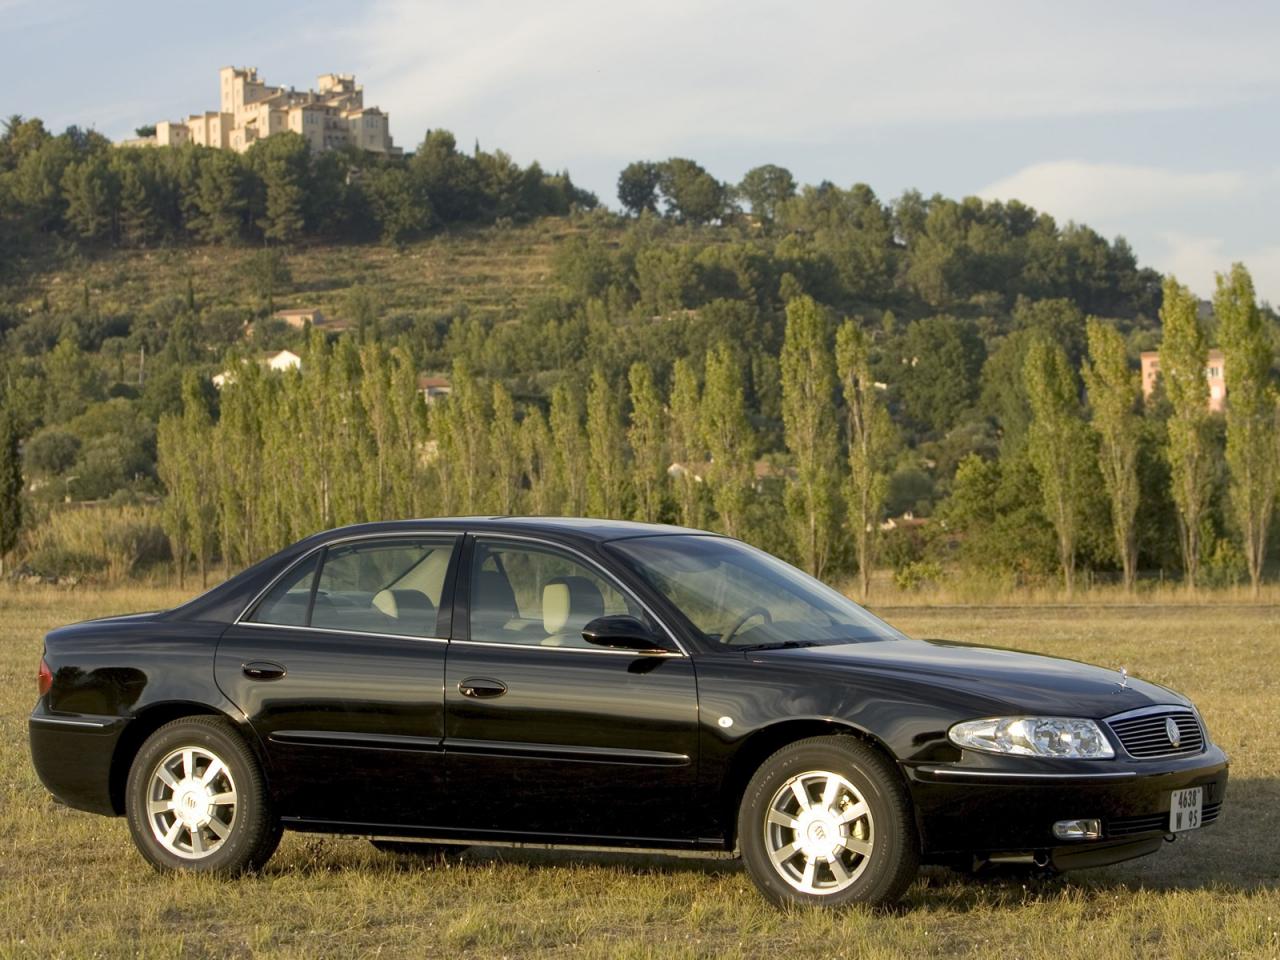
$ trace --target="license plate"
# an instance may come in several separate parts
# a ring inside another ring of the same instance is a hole
[[[1203,789],[1198,787],[1173,791],[1171,795],[1169,828],[1170,832],[1176,833],[1199,828],[1201,823],[1203,800]]]

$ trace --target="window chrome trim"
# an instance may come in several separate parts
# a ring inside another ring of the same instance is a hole
[[[355,534],[319,543],[298,557],[277,575],[247,603],[231,625],[243,625],[319,631],[343,634],[388,637],[399,639],[441,640],[437,638],[413,635],[395,635],[371,633],[366,631],[348,631],[292,625],[263,623],[244,619],[252,609],[289,573],[305,562],[318,552],[332,546],[355,541],[387,539],[398,539],[411,540],[437,537],[454,541],[454,550],[458,550],[458,543],[464,535],[464,531],[441,532],[428,530],[419,533],[391,532]]]
[[[344,630],[332,628],[313,627],[283,624],[275,624],[252,621],[237,621],[236,625],[248,627],[299,631],[309,633],[319,633],[352,636],[359,636],[420,642],[447,643],[451,642],[446,638],[407,634],[392,634],[355,630]]]
[[[560,645],[544,645],[540,643],[521,644],[498,641],[450,640],[449,644],[509,649],[530,650],[535,649],[556,652],[565,652],[625,656],[633,658],[680,658],[684,656],[682,652],[662,650],[646,651],[601,647],[575,647]]]
[[[476,533],[469,531],[474,541],[512,541],[533,543],[555,549],[573,556],[594,569],[619,592],[639,606],[661,629],[675,645],[678,652],[670,651],[647,653],[636,651],[550,646],[544,647],[540,644],[508,644],[498,641],[451,641],[457,643],[512,647],[521,649],[576,650],[593,653],[602,652],[633,656],[675,656],[688,657],[689,653],[669,626],[632,590],[621,583],[616,576],[595,559],[568,545],[552,540],[528,535],[491,532]],[[467,612],[470,617],[470,596],[467,600]],[[468,590],[471,580],[468,576]],[[468,623],[468,637],[470,632]]]

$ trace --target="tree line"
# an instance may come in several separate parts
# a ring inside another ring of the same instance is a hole
[[[485,249],[485,274],[454,284],[476,299],[449,301],[403,257],[331,244],[272,244],[257,252],[232,251],[241,283],[209,286],[198,266],[197,232],[165,234],[165,251],[103,255],[110,239],[53,245],[22,275],[0,276],[0,401],[16,421],[32,522],[61,499],[149,498],[168,489],[158,458],[161,417],[181,417],[198,395],[212,429],[220,429],[237,392],[215,393],[208,380],[252,351],[313,349],[306,334],[270,320],[276,302],[317,296],[309,257],[325,264],[324,307],[348,322],[356,356],[375,344],[406,371],[447,373],[456,367],[481,386],[481,412],[505,411],[491,392],[498,385],[510,399],[514,424],[568,422],[569,395],[586,438],[594,380],[612,385],[626,428],[635,410],[633,366],[646,366],[659,402],[671,462],[701,463],[698,480],[635,478],[643,429],[624,449],[620,480],[597,438],[605,490],[625,489],[626,513],[642,500],[670,519],[700,515],[828,575],[853,574],[874,553],[907,586],[952,570],[1018,580],[1189,575],[1202,584],[1232,583],[1265,569],[1274,516],[1240,511],[1236,477],[1271,469],[1245,456],[1244,423],[1261,424],[1274,379],[1275,313],[1249,296],[1254,363],[1228,361],[1257,388],[1232,383],[1237,413],[1253,390],[1254,416],[1194,414],[1169,376],[1144,403],[1117,388],[1108,404],[1101,386],[1133,380],[1139,352],[1160,348],[1167,370],[1208,344],[1234,352],[1230,302],[1203,303],[1140,264],[1126,243],[1020,205],[906,193],[885,201],[865,185],[798,185],[786,169],[766,164],[730,185],[689,160],[631,164],[623,215],[577,203],[567,216],[451,235],[457,219],[441,219],[433,248]],[[670,419],[733,382],[742,410],[689,441]],[[557,238],[548,256],[521,268],[539,279],[518,301],[492,264],[514,261],[549,236]],[[221,243],[263,238],[267,195],[263,194]],[[810,352],[796,349],[792,305],[808,301],[817,312]],[[574,495],[546,497],[557,510],[589,508],[585,476],[556,482]],[[34,229],[29,201],[17,206],[0,202],[0,229]],[[449,206],[462,193],[436,191],[431,209],[490,218],[494,205]],[[7,144],[1,181],[5,197],[32,151]],[[455,505],[476,480],[441,478],[430,494]],[[182,150],[103,150],[109,164],[124,155],[158,163]],[[525,469],[505,486],[525,510],[536,483]],[[1171,316],[1193,313],[1199,333],[1184,350]],[[382,160],[364,157],[341,180],[354,190]],[[255,146],[261,164],[275,148],[293,157],[287,138]],[[413,177],[426,145],[411,157],[386,163]],[[394,292],[378,289],[383,264],[398,264]],[[416,442],[443,445],[448,435],[424,425]],[[306,155],[308,169],[344,159]],[[249,153],[216,161],[252,166]],[[808,395],[784,386],[805,377]],[[190,149],[202,163],[219,152]],[[1127,535],[1112,522],[1131,514]],[[830,393],[825,413],[810,401]]]
[[[12,250],[43,233],[79,242],[139,248],[182,239],[211,243],[250,241],[289,244],[309,236],[334,241],[359,241],[380,237],[398,245],[442,225],[566,214],[573,205],[594,206],[596,197],[574,185],[567,173],[548,174],[535,162],[523,168],[502,150],[461,152],[449,131],[430,130],[414,154],[404,159],[350,149],[312,153],[301,135],[287,131],[258,141],[244,154],[188,144],[180,147],[115,148],[100,134],[73,128],[53,136],[40,120],[12,116],[5,123],[0,145],[0,234]]]
[[[317,529],[380,518],[464,514],[586,515],[708,527],[771,546],[818,576],[856,568],[864,597],[887,541],[880,524],[901,437],[872,369],[872,338],[856,320],[841,319],[806,294],[786,303],[780,370],[783,457],[760,460],[760,440],[747,408],[743,366],[730,343],[716,343],[696,362],[677,360],[665,385],[646,361],[633,362],[621,382],[597,367],[585,383],[559,382],[544,405],[475,375],[462,360],[454,363],[450,395],[425,404],[409,354],[369,340],[311,338],[301,370],[274,375],[243,361],[223,391],[220,418],[214,422],[197,382],[188,380],[182,411],[159,422],[159,470],[168,490],[166,523],[181,569],[192,559],[204,573],[216,551],[232,566],[243,566]],[[1009,533],[1001,475],[1020,460],[1029,466],[1029,505],[1052,535],[1060,574],[1070,592],[1088,518],[1102,517],[1127,590],[1136,582],[1144,454],[1161,460],[1176,513],[1186,583],[1197,585],[1206,513],[1215,494],[1213,464],[1223,459],[1214,420],[1225,438],[1226,500],[1255,594],[1261,582],[1278,479],[1277,397],[1269,382],[1275,347],[1246,270],[1238,265],[1219,277],[1215,301],[1229,394],[1224,418],[1211,415],[1205,371],[1209,348],[1195,299],[1172,278],[1164,284],[1161,395],[1146,405],[1168,405],[1162,432],[1145,431],[1142,387],[1115,326],[1089,317],[1086,356],[1078,372],[1062,345],[1041,331],[1030,339],[1018,375],[1031,412],[1021,452],[1006,461],[969,454],[959,463],[952,495],[940,505],[929,548],[937,553],[986,550],[991,537]]]

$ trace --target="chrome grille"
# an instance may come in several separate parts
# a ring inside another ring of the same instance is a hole
[[[1106,721],[1129,755],[1136,758],[1155,758],[1196,754],[1204,750],[1204,733],[1198,718],[1193,712],[1183,709],[1170,709],[1154,712],[1144,712],[1133,715],[1119,715]],[[1178,732],[1178,744],[1174,744],[1169,736],[1168,723],[1171,719]]]

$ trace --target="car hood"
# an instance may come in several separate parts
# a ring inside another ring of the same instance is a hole
[[[991,712],[1079,716],[1097,718],[1156,704],[1188,704],[1186,698],[1159,685],[1130,677],[1124,679],[1120,671],[1046,655],[939,640],[917,640],[903,638],[752,652],[748,656],[780,665],[785,663],[826,673],[877,674],[890,676],[895,680],[953,691],[986,703],[980,708]]]

